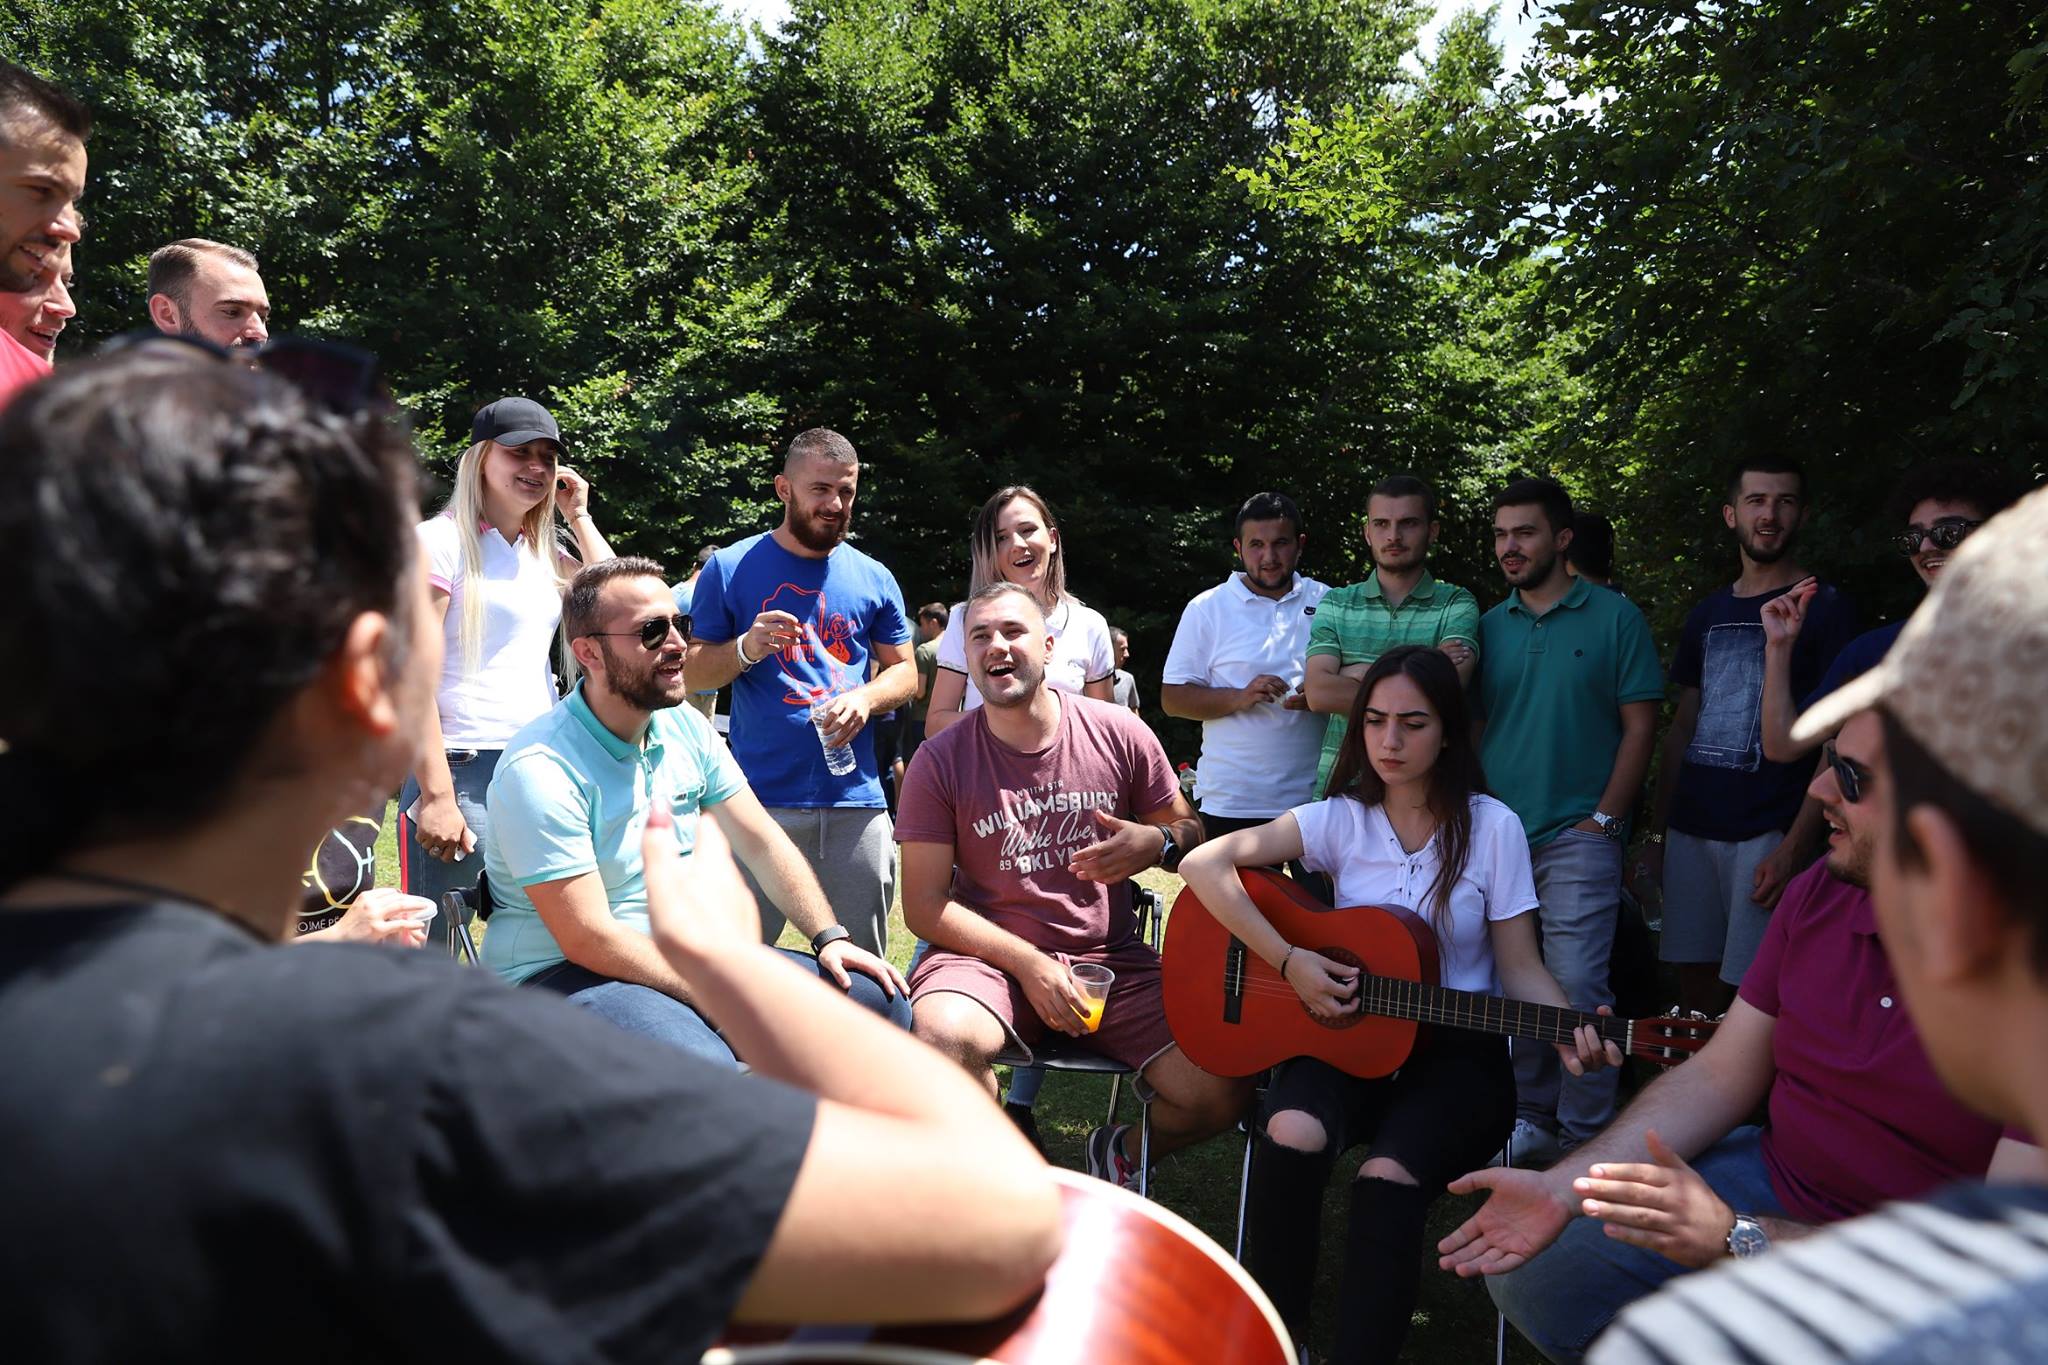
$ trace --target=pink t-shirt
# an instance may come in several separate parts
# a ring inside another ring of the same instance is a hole
[[[1121,945],[1136,931],[1128,882],[1108,886],[1080,878],[1067,869],[1073,854],[1105,837],[1095,811],[1133,820],[1172,803],[1179,785],[1156,738],[1133,712],[1108,702],[1062,693],[1060,726],[1049,747],[1025,754],[1000,742],[989,732],[986,710],[977,710],[920,746],[904,781],[895,828],[898,842],[952,844],[955,858],[953,897],[1041,950],[1079,953]]]
[[[1882,945],[1868,892],[1833,877],[1819,863],[1789,883],[1741,986],[1742,999],[1775,1019],[1773,1053],[1776,1069],[1761,1152],[1774,1189],[1787,1214],[1803,1222],[1826,1222],[1863,1214],[1890,1200],[1918,1198],[1957,1178],[1981,1179],[2001,1134],[2000,1125],[1967,1109],[1944,1089],[1914,1028]]]
[[[51,364],[24,346],[11,335],[0,331],[0,408],[5,408],[20,389],[50,374],[52,370]]]

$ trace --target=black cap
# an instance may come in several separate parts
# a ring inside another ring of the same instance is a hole
[[[472,444],[490,440],[507,446],[518,446],[534,440],[548,439],[560,447],[563,443],[556,420],[538,403],[527,398],[509,397],[491,402],[477,412],[472,422]]]

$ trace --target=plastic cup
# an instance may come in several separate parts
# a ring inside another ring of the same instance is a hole
[[[1083,998],[1082,1016],[1086,1033],[1093,1033],[1098,1030],[1114,978],[1113,970],[1099,964],[1083,963],[1070,967],[1070,975],[1077,990]]]

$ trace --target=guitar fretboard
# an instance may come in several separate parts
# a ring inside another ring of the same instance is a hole
[[[1361,1008],[1367,1013],[1439,1025],[1568,1044],[1579,1027],[1591,1024],[1603,1040],[1615,1042],[1626,1052],[1631,1044],[1631,1021],[1615,1016],[1600,1016],[1566,1008],[1516,1000],[1389,977],[1365,975],[1362,982]]]

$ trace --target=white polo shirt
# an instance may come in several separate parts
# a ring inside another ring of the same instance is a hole
[[[428,560],[431,583],[451,596],[444,624],[444,659],[437,697],[444,742],[450,748],[500,749],[527,723],[548,712],[557,702],[550,655],[563,607],[552,564],[530,550],[523,534],[513,543],[493,529],[481,533],[482,571],[475,583],[463,572],[459,528],[446,512],[419,524],[417,533]],[[474,671],[465,668],[460,636],[464,595],[481,590],[484,610],[479,657]]]
[[[1265,673],[1282,678],[1292,690],[1303,682],[1306,650],[1315,609],[1330,587],[1297,574],[1288,592],[1276,601],[1253,592],[1239,573],[1235,575],[1191,600],[1184,610],[1164,666],[1163,683],[1236,688]],[[1311,800],[1325,719],[1312,712],[1263,703],[1229,716],[1204,722],[1197,795],[1203,812],[1227,817],[1269,819]]]

